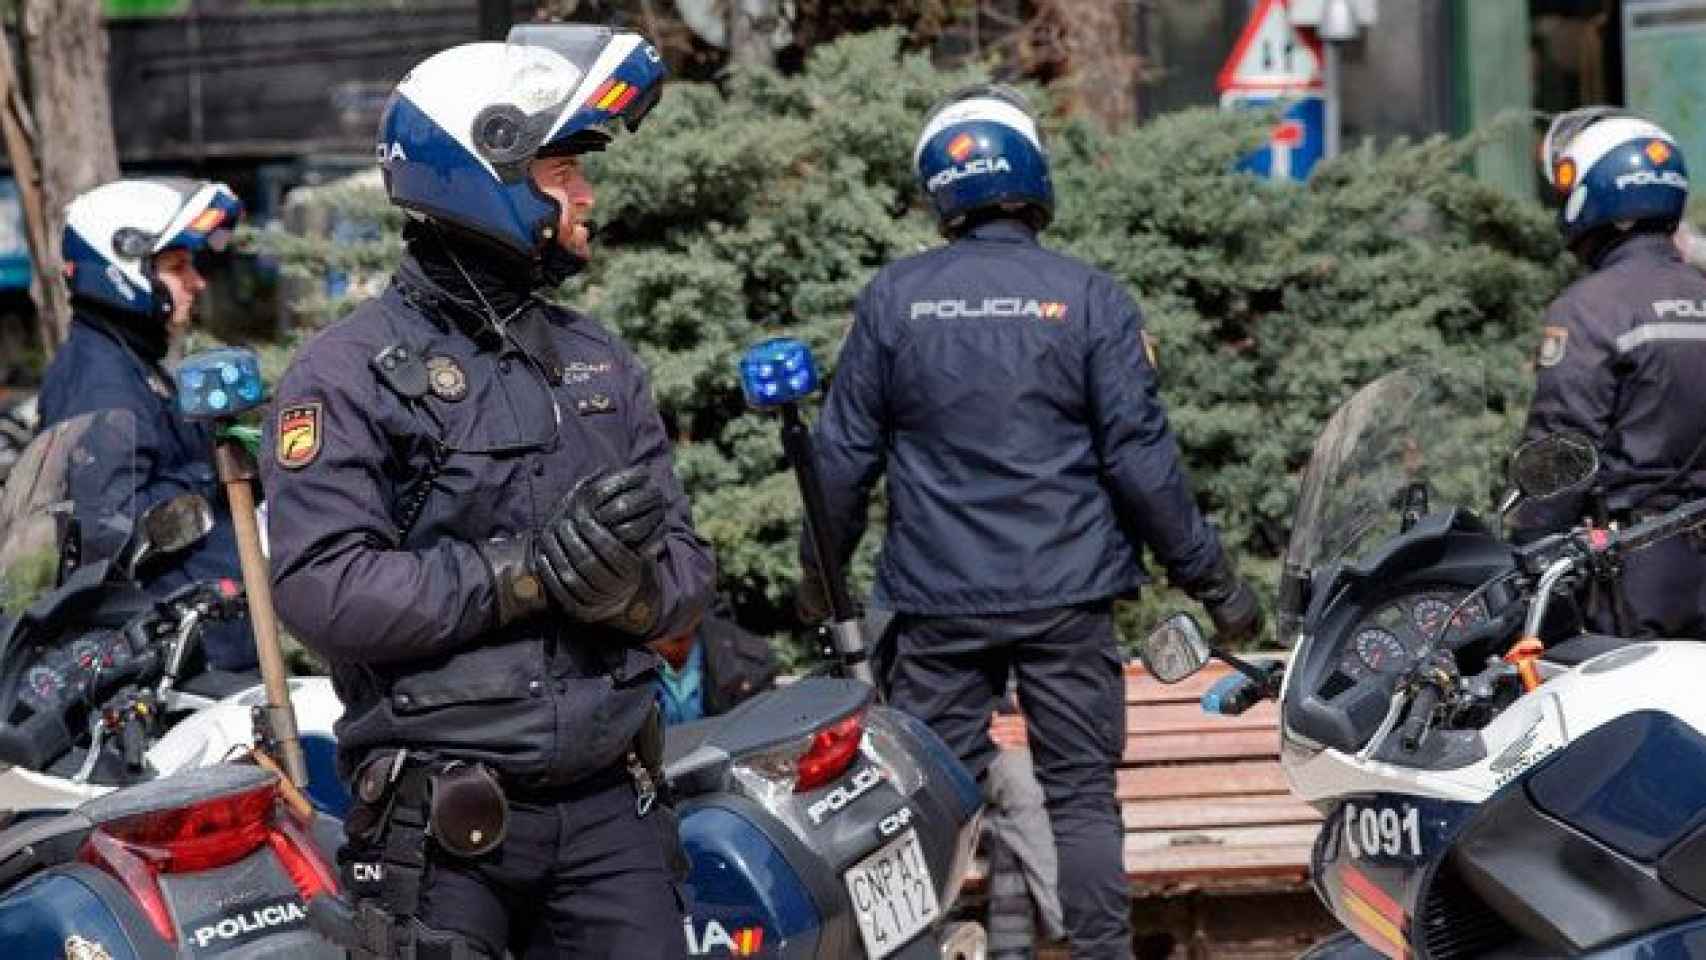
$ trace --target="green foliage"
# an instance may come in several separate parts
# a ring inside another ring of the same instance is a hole
[[[1542,207],[1511,200],[1462,173],[1473,142],[1430,141],[1358,149],[1322,166],[1309,184],[1265,183],[1235,171],[1236,159],[1261,139],[1263,118],[1201,110],[1178,113],[1113,136],[1072,121],[1050,131],[1060,209],[1046,241],[1107,269],[1135,292],[1159,341],[1163,392],[1199,497],[1251,572],[1271,585],[1295,497],[1296,477],[1326,416],[1356,387],[1395,367],[1436,359],[1484,369],[1501,429],[1486,430],[1485,457],[1493,464],[1526,402],[1527,362],[1543,305],[1567,280],[1570,267]],[[903,54],[898,33],[878,32],[815,48],[799,76],[758,69],[734,75],[723,87],[676,82],[641,131],[588,161],[607,240],[591,273],[560,294],[599,316],[629,340],[651,367],[656,395],[677,436],[677,465],[743,620],[760,629],[789,628],[800,500],[782,461],[774,421],[743,409],[733,364],[743,346],[779,332],[803,339],[831,367],[857,291],[883,263],[940,241],[909,174],[912,139],[927,106],[974,75],[938,72],[924,56]],[[304,276],[323,269],[378,270],[395,259],[394,219],[373,190],[342,200],[346,216],[390,217],[380,239],[337,250],[313,241],[278,248]],[[881,531],[880,501],[854,579],[866,585]],[[1151,592],[1144,606],[1121,617],[1129,633],[1177,596]],[[308,303],[310,327],[340,312],[344,303]]]
[[[0,573],[0,617],[17,615],[53,587],[58,564],[58,556],[56,550],[48,549],[26,554],[19,557]]]

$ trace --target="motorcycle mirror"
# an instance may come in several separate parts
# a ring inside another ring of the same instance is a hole
[[[1176,683],[1194,674],[1206,664],[1212,655],[1208,641],[1196,619],[1189,613],[1178,613],[1169,617],[1154,629],[1140,644],[1139,655],[1148,671],[1163,683]]]
[[[1552,434],[1523,443],[1512,455],[1509,470],[1510,479],[1525,498],[1545,500],[1578,490],[1592,480],[1598,470],[1599,462],[1596,448],[1584,438],[1571,434]]]
[[[212,530],[214,523],[212,508],[206,499],[198,494],[182,494],[151,506],[142,514],[138,526],[137,541],[129,565],[132,573],[146,561],[160,555],[180,552],[197,543]]]

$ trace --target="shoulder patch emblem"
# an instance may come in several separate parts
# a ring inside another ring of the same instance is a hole
[[[314,462],[321,448],[321,404],[317,402],[283,407],[279,413],[277,443],[277,460],[280,465],[288,469],[297,469]]]
[[[1565,357],[1569,332],[1568,328],[1559,326],[1546,326],[1537,359],[1539,367],[1548,368],[1557,365]]]
[[[468,391],[468,382],[466,373],[453,357],[445,356],[432,356],[426,360],[429,388],[434,396],[445,402],[456,402],[466,398]]]

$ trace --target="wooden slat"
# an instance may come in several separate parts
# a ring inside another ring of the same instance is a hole
[[[1141,831],[1249,825],[1305,824],[1318,822],[1322,817],[1315,808],[1289,795],[1260,795],[1234,798],[1145,801],[1129,801],[1122,804],[1122,818],[1126,831]]]
[[[1229,796],[1259,794],[1286,794],[1289,787],[1276,762],[1243,761],[1152,767],[1122,767],[1117,771],[1118,795],[1121,800],[1159,799],[1201,796]]]
[[[1196,702],[1212,685],[1231,672],[1231,668],[1218,662],[1210,664],[1193,676],[1174,684],[1165,684],[1149,675],[1141,666],[1128,667],[1126,674],[1126,700],[1128,704],[1143,704],[1177,702]]]
[[[1205,713],[1195,702],[1136,705],[1127,707],[1127,733],[1198,733],[1245,729],[1259,729],[1278,730],[1278,708],[1271,700],[1258,704],[1240,716],[1230,717]]]
[[[1138,734],[1128,736],[1121,763],[1125,765],[1143,765],[1193,761],[1277,758],[1279,738],[1277,732],[1271,729],[1218,731],[1199,733]]]
[[[1141,851],[1126,854],[1125,863],[1128,880],[1137,887],[1162,884],[1189,884],[1193,886],[1210,886],[1257,879],[1301,884],[1307,881],[1312,847],[1311,843],[1261,847],[1188,846],[1173,848],[1163,852]]]
[[[1124,851],[1128,861],[1134,854],[1171,853],[1180,849],[1204,847],[1228,849],[1237,848],[1254,848],[1307,847],[1313,844],[1320,828],[1318,823],[1259,825],[1128,832],[1124,839]]]

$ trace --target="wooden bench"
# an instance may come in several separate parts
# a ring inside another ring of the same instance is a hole
[[[1292,796],[1278,764],[1278,720],[1276,704],[1265,701],[1238,718],[1203,713],[1198,698],[1231,669],[1216,662],[1192,678],[1174,685],[1161,684],[1139,666],[1128,667],[1126,675],[1127,742],[1117,780],[1125,829],[1124,860],[1134,895],[1160,895],[1187,890],[1271,890],[1306,887],[1310,855],[1321,818],[1317,810]]]

